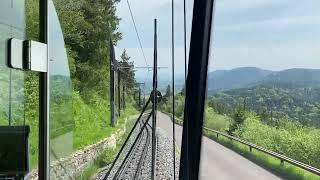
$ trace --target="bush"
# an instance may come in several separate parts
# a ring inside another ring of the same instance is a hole
[[[79,149],[86,146],[94,143],[106,137],[115,131],[119,125],[123,123],[125,118],[129,116],[137,113],[137,112],[131,103],[127,104],[126,112],[122,112],[121,117],[117,117],[118,124],[116,128],[110,127],[110,116],[109,105],[106,100],[102,99],[97,96],[91,100],[90,104],[86,104],[82,99],[78,92],[73,92],[73,114],[75,122],[74,139],[74,145],[76,149]]]
[[[215,112],[213,108],[209,107],[208,106],[205,110],[205,119],[204,126],[209,128],[217,130],[222,132],[227,130],[230,124],[231,118],[227,117],[229,116],[219,114]]]
[[[241,138],[257,144],[268,149],[305,163],[320,168],[320,144],[319,140],[320,136],[320,130],[315,128],[305,127],[300,124],[288,121],[282,120],[282,126],[277,128],[262,123],[259,117],[252,113],[250,114],[246,114],[245,120],[238,130],[234,133]]]

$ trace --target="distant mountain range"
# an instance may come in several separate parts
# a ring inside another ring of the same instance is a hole
[[[235,68],[230,70],[218,70],[208,73],[208,89],[209,93],[239,88],[244,88],[251,87],[256,85],[263,84],[281,83],[308,86],[320,86],[320,69],[311,69],[295,68],[284,70],[279,71],[275,71],[267,70],[255,67],[243,67],[239,68]],[[164,91],[167,85],[171,85],[171,75],[167,74],[162,74],[159,79],[158,86],[161,91]],[[175,76],[175,85],[176,91],[180,91],[184,84],[184,76],[180,74]],[[147,79],[145,90],[150,92],[152,88],[152,82],[150,77],[148,81]],[[137,81],[145,81],[145,76],[137,77]]]
[[[208,90],[211,91],[229,90],[230,89],[251,87],[259,84],[282,83],[286,83],[302,85],[309,86],[320,86],[320,69],[310,69],[296,68],[279,71],[272,71],[258,68],[254,67],[240,67],[242,68],[237,68],[229,70],[219,70],[209,73],[208,78]]]

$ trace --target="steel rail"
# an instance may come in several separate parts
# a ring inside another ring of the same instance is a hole
[[[317,168],[306,164],[288,157],[284,155],[274,152],[265,148],[255,144],[241,139],[219,131],[205,127],[202,128],[205,130],[217,134],[217,139],[219,135],[226,137],[232,140],[234,140],[242,144],[249,146],[250,153],[251,152],[253,148],[254,149],[267,154],[280,160],[282,162],[280,163],[286,162],[303,169],[307,171],[315,174],[320,176],[320,169]],[[178,120],[178,124],[182,124],[184,122],[181,120],[176,119],[177,122]]]
[[[146,120],[143,124],[142,128],[137,136],[134,141],[132,145],[129,150],[129,151],[125,157],[121,165],[117,171],[113,179],[114,180],[120,179],[118,178],[116,177],[119,177],[120,170],[122,170],[125,162],[129,157],[138,140],[139,140],[141,136],[144,131],[143,131],[147,124],[148,124],[149,120],[151,117],[153,113],[151,112]]]
[[[110,173],[113,168],[115,164],[119,158],[121,154],[124,149],[124,148],[128,142],[133,132],[139,123],[139,122],[141,119],[141,118],[146,110],[148,106],[151,101],[150,97],[147,102],[143,108],[143,109],[134,125],[128,135],[124,143],[120,149],[120,150],[112,164],[108,171],[104,177],[103,180],[106,180],[110,174]]]
[[[140,147],[142,143],[142,137],[144,136],[141,136],[137,145],[132,144],[134,145],[131,152],[129,151],[127,155],[128,155],[127,158],[124,159],[121,165],[118,170],[119,171],[119,175],[114,177],[113,179],[122,179],[123,174],[124,176],[125,169],[126,171],[128,164],[129,166],[131,162],[132,164],[132,161],[137,154],[136,155],[136,151],[139,151],[138,147]],[[141,130],[139,131],[144,131],[145,129],[143,127],[143,122],[139,122]],[[136,170],[135,173],[135,174],[137,173],[139,166],[139,162]],[[146,142],[143,149],[145,149]],[[148,132],[146,132],[147,134],[148,137]],[[140,157],[142,157],[142,153],[141,155]],[[140,160],[142,158],[138,159]],[[144,118],[146,117],[141,117]],[[141,120],[143,121],[143,119]],[[147,122],[147,119],[146,120]]]
[[[122,162],[122,163],[118,169],[114,177],[113,178],[114,180],[118,179],[122,179],[122,177],[124,174],[125,170],[127,170],[128,166],[134,158],[136,154],[135,154],[139,146],[140,148],[142,141],[142,137],[139,137],[131,147],[125,158]],[[144,132],[144,129],[142,129],[140,130]]]
[[[135,172],[134,179],[138,179],[139,172],[141,171],[142,163],[143,165],[143,160],[145,160],[147,156],[147,153],[148,147],[150,143],[150,132],[149,128],[151,128],[152,131],[152,127],[148,124],[150,123],[147,123],[146,131],[147,135],[145,144],[141,155],[139,160],[137,168]]]

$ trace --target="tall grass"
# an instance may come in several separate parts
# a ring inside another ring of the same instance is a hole
[[[91,178],[99,172],[100,168],[102,168],[111,164],[114,160],[119,151],[123,144],[125,140],[133,126],[134,122],[134,118],[128,118],[128,122],[125,124],[126,130],[126,131],[118,141],[117,139],[116,148],[112,149],[108,149],[104,152],[98,157],[94,160],[93,164],[86,169],[79,178],[81,180],[87,180]]]
[[[320,177],[316,175],[298,167],[290,164],[288,163],[284,163],[282,164],[280,160],[276,158],[259,151],[253,149],[251,153],[248,146],[247,146],[231,140],[225,137],[219,136],[219,138],[216,137],[215,134],[208,132],[204,133],[210,138],[221,144],[234,151],[255,163],[268,170],[278,176],[284,179],[295,180],[320,180]]]
[[[258,116],[253,113],[246,113],[244,122],[235,133],[239,137],[259,145],[275,152],[285,155],[294,159],[313,166],[319,168],[320,166],[320,130],[315,128],[307,127],[301,125],[285,119],[281,120],[282,125],[277,127],[270,126],[262,122]]]
[[[116,131],[120,126],[124,124],[126,118],[132,115],[137,114],[137,111],[131,103],[133,102],[127,103],[126,111],[122,112],[122,116],[117,118],[118,120],[116,127],[110,127],[110,116],[109,105],[106,100],[102,99],[98,97],[94,98],[90,103],[86,103],[77,92],[73,92],[72,99],[72,112],[74,123],[74,127],[68,132],[73,132],[73,136],[72,139],[67,139],[67,141],[73,141],[72,147],[74,151],[81,149],[89,145],[96,143],[101,140],[109,136]],[[30,148],[30,164],[32,169],[37,168],[38,156],[38,124],[37,118],[34,114],[28,122],[32,122],[28,124],[30,124],[32,133],[29,138]],[[63,117],[60,117],[61,121],[63,121]],[[55,136],[50,137],[55,139]],[[62,123],[56,122],[60,125]],[[64,134],[59,133],[60,136]]]
[[[127,107],[120,117],[117,117],[117,123],[116,127],[110,127],[110,117],[109,104],[105,100],[97,98],[91,105],[85,104],[77,93],[74,93],[73,108],[73,113],[75,121],[74,138],[74,145],[75,149],[80,149],[88,145],[93,144],[115,132],[124,122],[125,118],[126,118],[137,113],[136,109],[135,109],[131,103],[127,104]]]

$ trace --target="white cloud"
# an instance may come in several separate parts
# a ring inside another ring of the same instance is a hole
[[[237,1],[231,0],[219,0],[217,1],[216,2],[216,8],[218,8],[224,10],[228,10],[233,11],[231,10],[237,9],[245,11],[249,9],[260,8],[264,8],[268,6],[274,6],[283,4],[287,4],[293,1],[291,0],[241,0]]]
[[[284,29],[289,28],[309,26],[313,26],[314,27],[315,25],[319,26],[320,20],[320,16],[305,16],[301,17],[293,17],[277,18],[259,21],[249,22],[241,24],[234,24],[223,26],[216,26],[215,29],[217,31],[227,31],[252,30],[256,30],[263,29],[261,30],[268,29]]]
[[[320,68],[320,64],[318,61],[320,55],[315,47],[319,47],[320,37],[318,38],[320,31],[320,0],[241,0],[237,1],[231,0],[216,0],[214,34],[212,54],[216,55],[214,59],[210,61],[210,69],[229,69],[234,67],[251,66],[255,66],[270,69],[284,69],[292,67],[297,67]],[[153,58],[153,18],[158,18],[159,22],[159,46],[158,53],[159,65],[171,67],[171,0],[139,0],[130,2],[148,61],[151,66]],[[123,19],[120,23],[120,31],[124,33],[124,39],[120,42],[117,50],[126,48],[129,54],[135,62],[136,66],[145,66],[145,65],[133,27],[126,0],[124,0],[119,3],[117,14]],[[174,0],[175,4],[176,15],[175,22],[176,30],[175,34],[176,38],[176,71],[182,73],[184,69],[183,56],[183,5],[183,1]],[[187,0],[188,34],[190,33],[192,8],[193,0]],[[166,70],[170,73],[171,69]]]
[[[293,68],[299,67],[302,68],[320,68],[320,53],[317,47],[310,44],[291,44],[289,45],[267,46],[262,47],[254,46],[243,46],[223,48],[215,48],[211,55],[210,64],[210,69],[229,69],[237,67],[252,66],[259,67],[272,70],[277,70]]]

